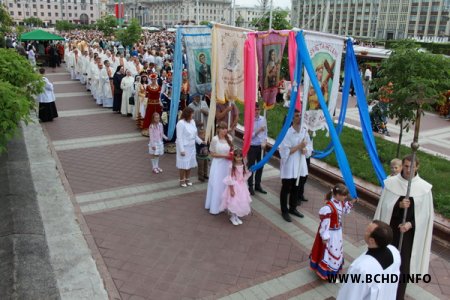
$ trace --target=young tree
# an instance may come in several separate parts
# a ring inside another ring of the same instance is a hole
[[[107,15],[98,20],[97,19],[96,25],[97,29],[103,32],[106,38],[107,37],[113,35],[117,25],[117,21],[115,17],[110,15]]]
[[[30,121],[30,112],[35,106],[34,96],[43,91],[43,82],[41,76],[36,73],[33,68],[27,60],[12,49],[0,49],[0,78],[0,153],[5,152],[7,142],[13,137],[17,129],[19,122],[23,120],[26,123]]]
[[[235,22],[235,26],[238,27],[242,27],[244,23],[244,18],[240,15],[236,18]]]
[[[277,9],[272,11],[272,29],[277,30],[287,29],[291,29],[292,27],[288,21],[287,22],[288,11]],[[258,31],[265,31],[269,29],[270,17],[270,12],[266,12],[262,18],[253,20],[251,23],[252,26],[257,28]]]
[[[29,26],[38,27],[42,27],[43,23],[44,24],[42,20],[40,18],[36,17],[31,17],[23,19],[24,24]]]
[[[129,24],[126,29],[123,29],[118,32],[117,37],[119,41],[121,41],[122,45],[125,46],[132,46],[141,39],[142,29],[140,25],[138,20],[133,18]]]
[[[270,3],[269,1],[271,0],[258,0],[258,5],[257,5],[262,11],[263,15],[265,15],[265,13],[269,11],[270,7]]]
[[[400,133],[397,151],[398,158],[402,137],[403,129],[409,130],[409,125],[414,124],[418,121],[424,109],[428,108],[439,100],[440,94],[450,88],[450,60],[442,55],[437,55],[419,51],[419,47],[412,41],[406,40],[397,44],[396,48],[393,49],[391,56],[382,63],[380,73],[380,77],[374,80],[374,82],[379,94],[391,84],[388,97],[390,101],[388,105],[387,113],[390,118],[395,120],[396,124],[400,126]]]
[[[199,25],[204,25],[205,26],[209,25],[210,22],[205,20],[201,21],[200,21]]]

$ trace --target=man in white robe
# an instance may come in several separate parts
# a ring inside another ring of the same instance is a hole
[[[100,63],[100,59],[99,57],[95,57],[97,58],[91,63],[90,71],[90,75],[91,93],[96,100],[99,92],[98,86],[99,76],[99,72],[98,63]]]
[[[98,70],[97,71],[95,83],[96,85],[96,95],[95,97],[97,106],[98,105],[103,105],[103,84],[101,78],[101,73],[103,69],[103,63],[104,62],[100,61],[97,66]]]
[[[112,108],[113,104],[112,86],[113,72],[110,66],[109,60],[105,60],[104,63],[104,67],[100,72],[100,80],[102,87],[102,101],[103,107],[110,108]]]
[[[384,182],[385,186],[381,195],[374,218],[390,224],[394,234],[394,240],[393,245],[397,247],[399,243],[400,231],[404,231],[403,242],[401,252],[402,261],[401,270],[401,274],[427,274],[429,266],[434,215],[433,200],[431,190],[433,186],[421,178],[417,173],[419,162],[416,157],[414,172],[415,175],[412,180],[409,200],[404,198],[406,194],[411,164],[412,154],[403,158],[402,163],[402,172],[395,176],[387,178]],[[400,282],[396,299],[403,299],[406,291],[406,282]],[[408,208],[406,222],[402,225],[402,221],[404,208]]]
[[[80,80],[81,84],[86,84],[87,78],[87,69],[89,65],[89,60],[88,51],[86,50],[82,52],[84,53],[83,54],[81,58],[81,71]]]
[[[357,299],[360,300],[395,300],[400,270],[401,257],[398,251],[394,246],[389,245],[393,239],[393,235],[392,230],[389,225],[381,221],[375,220],[366,227],[365,240],[368,246],[368,250],[360,256],[351,264],[347,273],[347,282],[343,283],[338,293],[337,300]],[[350,279],[355,278],[360,275],[359,283]]]

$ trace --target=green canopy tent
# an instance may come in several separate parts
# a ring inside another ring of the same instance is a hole
[[[21,41],[40,41],[59,40],[64,40],[64,38],[60,36],[53,34],[43,30],[38,29],[33,31],[22,34],[20,38]]]

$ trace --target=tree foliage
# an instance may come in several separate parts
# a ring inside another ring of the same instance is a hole
[[[4,39],[6,33],[10,32],[11,28],[10,27],[12,24],[12,20],[8,12],[4,6],[0,4],[0,48],[4,48],[6,46],[5,39],[5,37]]]
[[[0,153],[6,150],[6,144],[14,135],[21,120],[26,122],[30,121],[30,112],[35,106],[34,96],[43,91],[43,82],[41,76],[36,73],[33,68],[25,58],[21,56],[13,49],[0,49],[0,140]]]
[[[199,25],[205,25],[205,26],[209,25],[210,22],[206,20],[202,20],[204,21],[200,21]]]
[[[123,29],[118,32],[117,37],[119,41],[121,41],[122,45],[125,46],[131,46],[133,45],[141,39],[142,29],[137,19],[133,18],[129,24],[126,29]]]
[[[272,11],[272,29],[276,30],[291,29],[292,27],[288,21],[287,22],[288,11],[278,9]],[[262,18],[253,20],[250,24],[254,27],[259,31],[265,31],[269,29],[270,17],[270,11],[266,12]]]
[[[24,24],[29,25],[27,26],[42,27],[44,23],[40,18],[36,17],[31,17],[23,19]]]
[[[412,41],[405,40],[397,44],[389,58],[383,61],[380,72],[380,77],[374,80],[375,87],[379,91],[378,96],[389,84],[392,83],[389,93],[388,116],[404,129],[408,130],[408,125],[416,123],[416,110],[426,108],[439,101],[442,93],[450,88],[450,60],[442,55],[437,55],[419,51],[418,45]]]
[[[96,25],[97,29],[101,31],[102,31],[106,38],[112,35],[113,35],[117,25],[117,21],[115,17],[110,15],[107,15],[98,20],[97,19]]]
[[[242,27],[244,23],[245,20],[244,19],[240,14],[236,19],[235,22],[235,26],[238,27]]]
[[[55,26],[56,30],[61,31],[69,31],[75,28],[75,25],[66,20],[57,20]]]

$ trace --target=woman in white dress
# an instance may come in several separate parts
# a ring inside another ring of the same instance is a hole
[[[219,122],[217,129],[217,135],[212,138],[210,148],[210,155],[213,157],[210,170],[209,177],[206,200],[205,203],[205,209],[208,209],[211,214],[218,214],[221,212],[220,207],[224,190],[227,187],[223,181],[225,177],[229,176],[229,171],[231,167],[230,153],[233,149],[231,137],[228,133],[228,125],[224,122]]]
[[[132,108],[129,104],[129,98],[133,95],[134,85],[134,78],[130,70],[126,70],[126,76],[122,79],[121,84],[121,88],[123,91],[122,96],[121,113],[123,116],[127,116],[127,115],[132,113]]]
[[[194,112],[192,108],[187,107],[182,111],[181,117],[176,126],[177,137],[176,142],[176,166],[179,170],[180,178],[180,186],[183,187],[192,186],[192,182],[190,180],[190,175],[191,169],[197,167],[196,152],[195,143],[205,143],[198,137],[197,128],[193,116]]]

